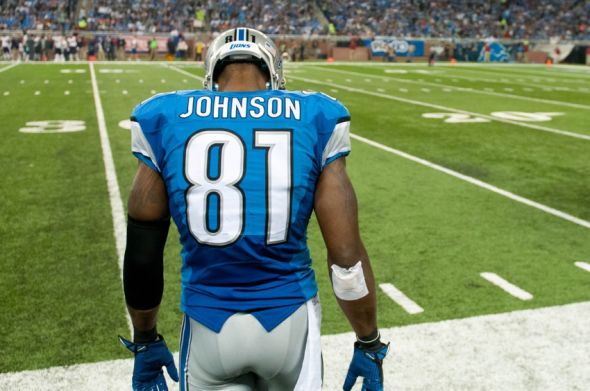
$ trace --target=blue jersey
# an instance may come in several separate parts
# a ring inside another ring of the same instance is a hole
[[[169,200],[169,210],[179,230],[182,247],[182,285],[181,308],[188,315],[218,333],[227,318],[237,312],[252,313],[267,330],[271,330],[318,292],[306,238],[306,232],[313,205],[316,183],[324,167],[332,161],[350,153],[349,113],[338,101],[323,94],[285,91],[220,92],[193,90],[157,95],[136,107],[131,117],[132,151],[144,163],[159,173],[165,182]]]

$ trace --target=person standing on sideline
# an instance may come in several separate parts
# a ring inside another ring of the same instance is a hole
[[[151,61],[155,60],[157,52],[158,47],[158,43],[155,37],[152,37],[149,42],[148,44],[149,48],[150,58]]]
[[[359,232],[356,196],[346,171],[345,157],[350,153],[350,113],[340,102],[322,93],[286,91],[281,57],[271,39],[255,29],[235,28],[220,34],[208,49],[204,90],[189,90],[157,95],[135,107],[131,118],[132,152],[140,160],[128,201],[127,243],[123,271],[125,298],[134,329],[133,341],[118,337],[135,356],[132,384],[134,390],[154,389],[167,390],[162,366],[183,390],[217,390],[320,391],[322,384],[322,362],[320,342],[320,308],[317,285],[306,240],[307,225],[314,210],[325,242],[333,291],[341,308],[357,336],[352,360],[342,389],[351,390],[358,376],[363,377],[363,390],[383,391],[383,361],[390,346],[381,342],[376,320],[376,289],[371,265]],[[172,216],[179,230],[182,246],[182,286],[181,309],[184,313],[180,351],[180,377],[167,345],[157,329],[157,317],[163,291],[163,252]]]

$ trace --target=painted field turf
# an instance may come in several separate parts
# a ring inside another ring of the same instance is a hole
[[[88,65],[19,65],[1,72],[5,65],[0,65],[0,161],[2,165],[0,249],[0,302],[4,308],[0,315],[0,373],[130,357],[117,341],[117,334],[128,335],[113,229]],[[586,301],[590,300],[590,273],[574,263],[590,261],[588,229],[354,139],[348,169],[359,198],[361,230],[379,283],[391,283],[425,310],[412,316],[379,291],[379,326],[386,327],[437,321]],[[590,220],[587,196],[590,192],[590,141],[540,129],[547,128],[590,136],[590,74],[583,69],[505,66],[456,67],[415,65],[377,66],[339,65],[331,67],[313,64],[287,67],[288,88],[321,90],[341,100],[352,113],[352,132],[585,220]],[[119,126],[136,104],[157,92],[201,87],[202,69],[196,65],[181,66],[181,72],[160,64],[96,64],[95,70],[122,197],[125,204],[137,163],[129,152],[129,131]],[[171,228],[165,259],[165,292],[158,326],[172,348],[177,346],[181,315],[178,308],[180,264],[178,234]],[[316,222],[312,221],[308,234],[323,303],[323,334],[333,334],[351,330],[331,294],[324,249]],[[19,132],[29,121],[72,120],[85,121],[85,132],[35,134]],[[481,272],[495,273],[533,295],[531,300],[521,301],[481,278]],[[493,112],[560,113],[543,122],[497,120]],[[468,111],[484,121],[451,123],[422,115]],[[515,97],[487,94],[467,89],[507,94]]]

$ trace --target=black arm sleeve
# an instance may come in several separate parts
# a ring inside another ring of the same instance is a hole
[[[154,308],[160,304],[162,297],[164,284],[163,273],[163,252],[170,224],[170,220],[149,222],[136,220],[128,215],[127,236],[127,244],[124,258],[123,281],[126,303],[134,309],[143,310]]]

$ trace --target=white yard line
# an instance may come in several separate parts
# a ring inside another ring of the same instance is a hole
[[[98,87],[94,68],[94,64],[90,61],[89,66],[93,91],[96,113],[106,177],[109,196],[112,214],[115,243],[121,280],[123,280],[123,263],[126,240],[126,227],[125,212],[122,201],[113,157],[108,135],[107,127]],[[133,330],[132,323],[128,313],[125,311],[130,332]]]
[[[297,80],[309,83],[323,85],[335,88],[340,88],[349,91],[358,93],[401,102],[414,105],[432,108],[449,112],[453,112],[471,115],[476,117],[485,118],[489,120],[542,131],[557,134],[563,136],[586,140],[590,140],[590,135],[557,129],[544,126],[504,119],[488,115],[449,107],[436,104],[428,103],[416,100],[404,98],[398,96],[368,91],[360,88],[356,88],[334,83],[329,83],[319,80],[300,77],[291,76],[290,79]]]
[[[424,312],[424,309],[409,298],[402,292],[391,283],[383,283],[378,285],[388,297],[389,297],[400,306],[408,313],[412,315]]]
[[[488,272],[480,273],[481,277],[500,288],[511,295],[521,300],[526,301],[533,299],[533,295],[528,292],[509,282],[503,278],[494,273]]]
[[[189,72],[182,69],[176,67],[176,66],[169,65],[165,68],[170,69],[185,75],[201,81],[204,81],[204,78],[193,74]]]
[[[495,193],[531,207],[535,208],[544,212],[586,228],[590,229],[590,222],[571,215],[556,209],[515,194],[492,185],[475,178],[466,175],[404,152],[355,134],[350,134],[351,138],[396,155],[444,173]]]
[[[575,262],[575,266],[576,266],[586,271],[590,272],[590,264],[585,262]]]
[[[475,317],[381,329],[382,340],[391,342],[390,353],[383,363],[386,390],[585,390],[590,382],[590,339],[587,334],[590,329],[590,301],[574,304]],[[133,359],[125,359],[36,370],[0,374],[0,391],[25,390],[43,391],[64,390],[93,391],[97,388],[114,391],[130,390]],[[342,385],[353,351],[354,333],[321,336],[324,361],[324,391],[342,390]],[[178,384],[167,379],[170,391],[178,391]]]
[[[388,79],[404,83],[424,85],[445,88],[451,88],[462,92],[482,94],[491,96],[508,97],[508,98],[548,104],[590,110],[590,105],[579,104],[554,100],[530,97],[498,92],[462,87],[458,87],[446,84],[433,82],[411,80],[386,76],[369,75],[364,73],[347,71],[338,69],[314,67],[317,69],[337,73],[367,77],[371,77],[381,79]],[[421,89],[425,92],[429,92],[431,90],[425,91],[427,89]]]
[[[11,64],[5,67],[0,69],[0,73],[6,71],[15,67],[21,63],[14,63],[12,64]]]

